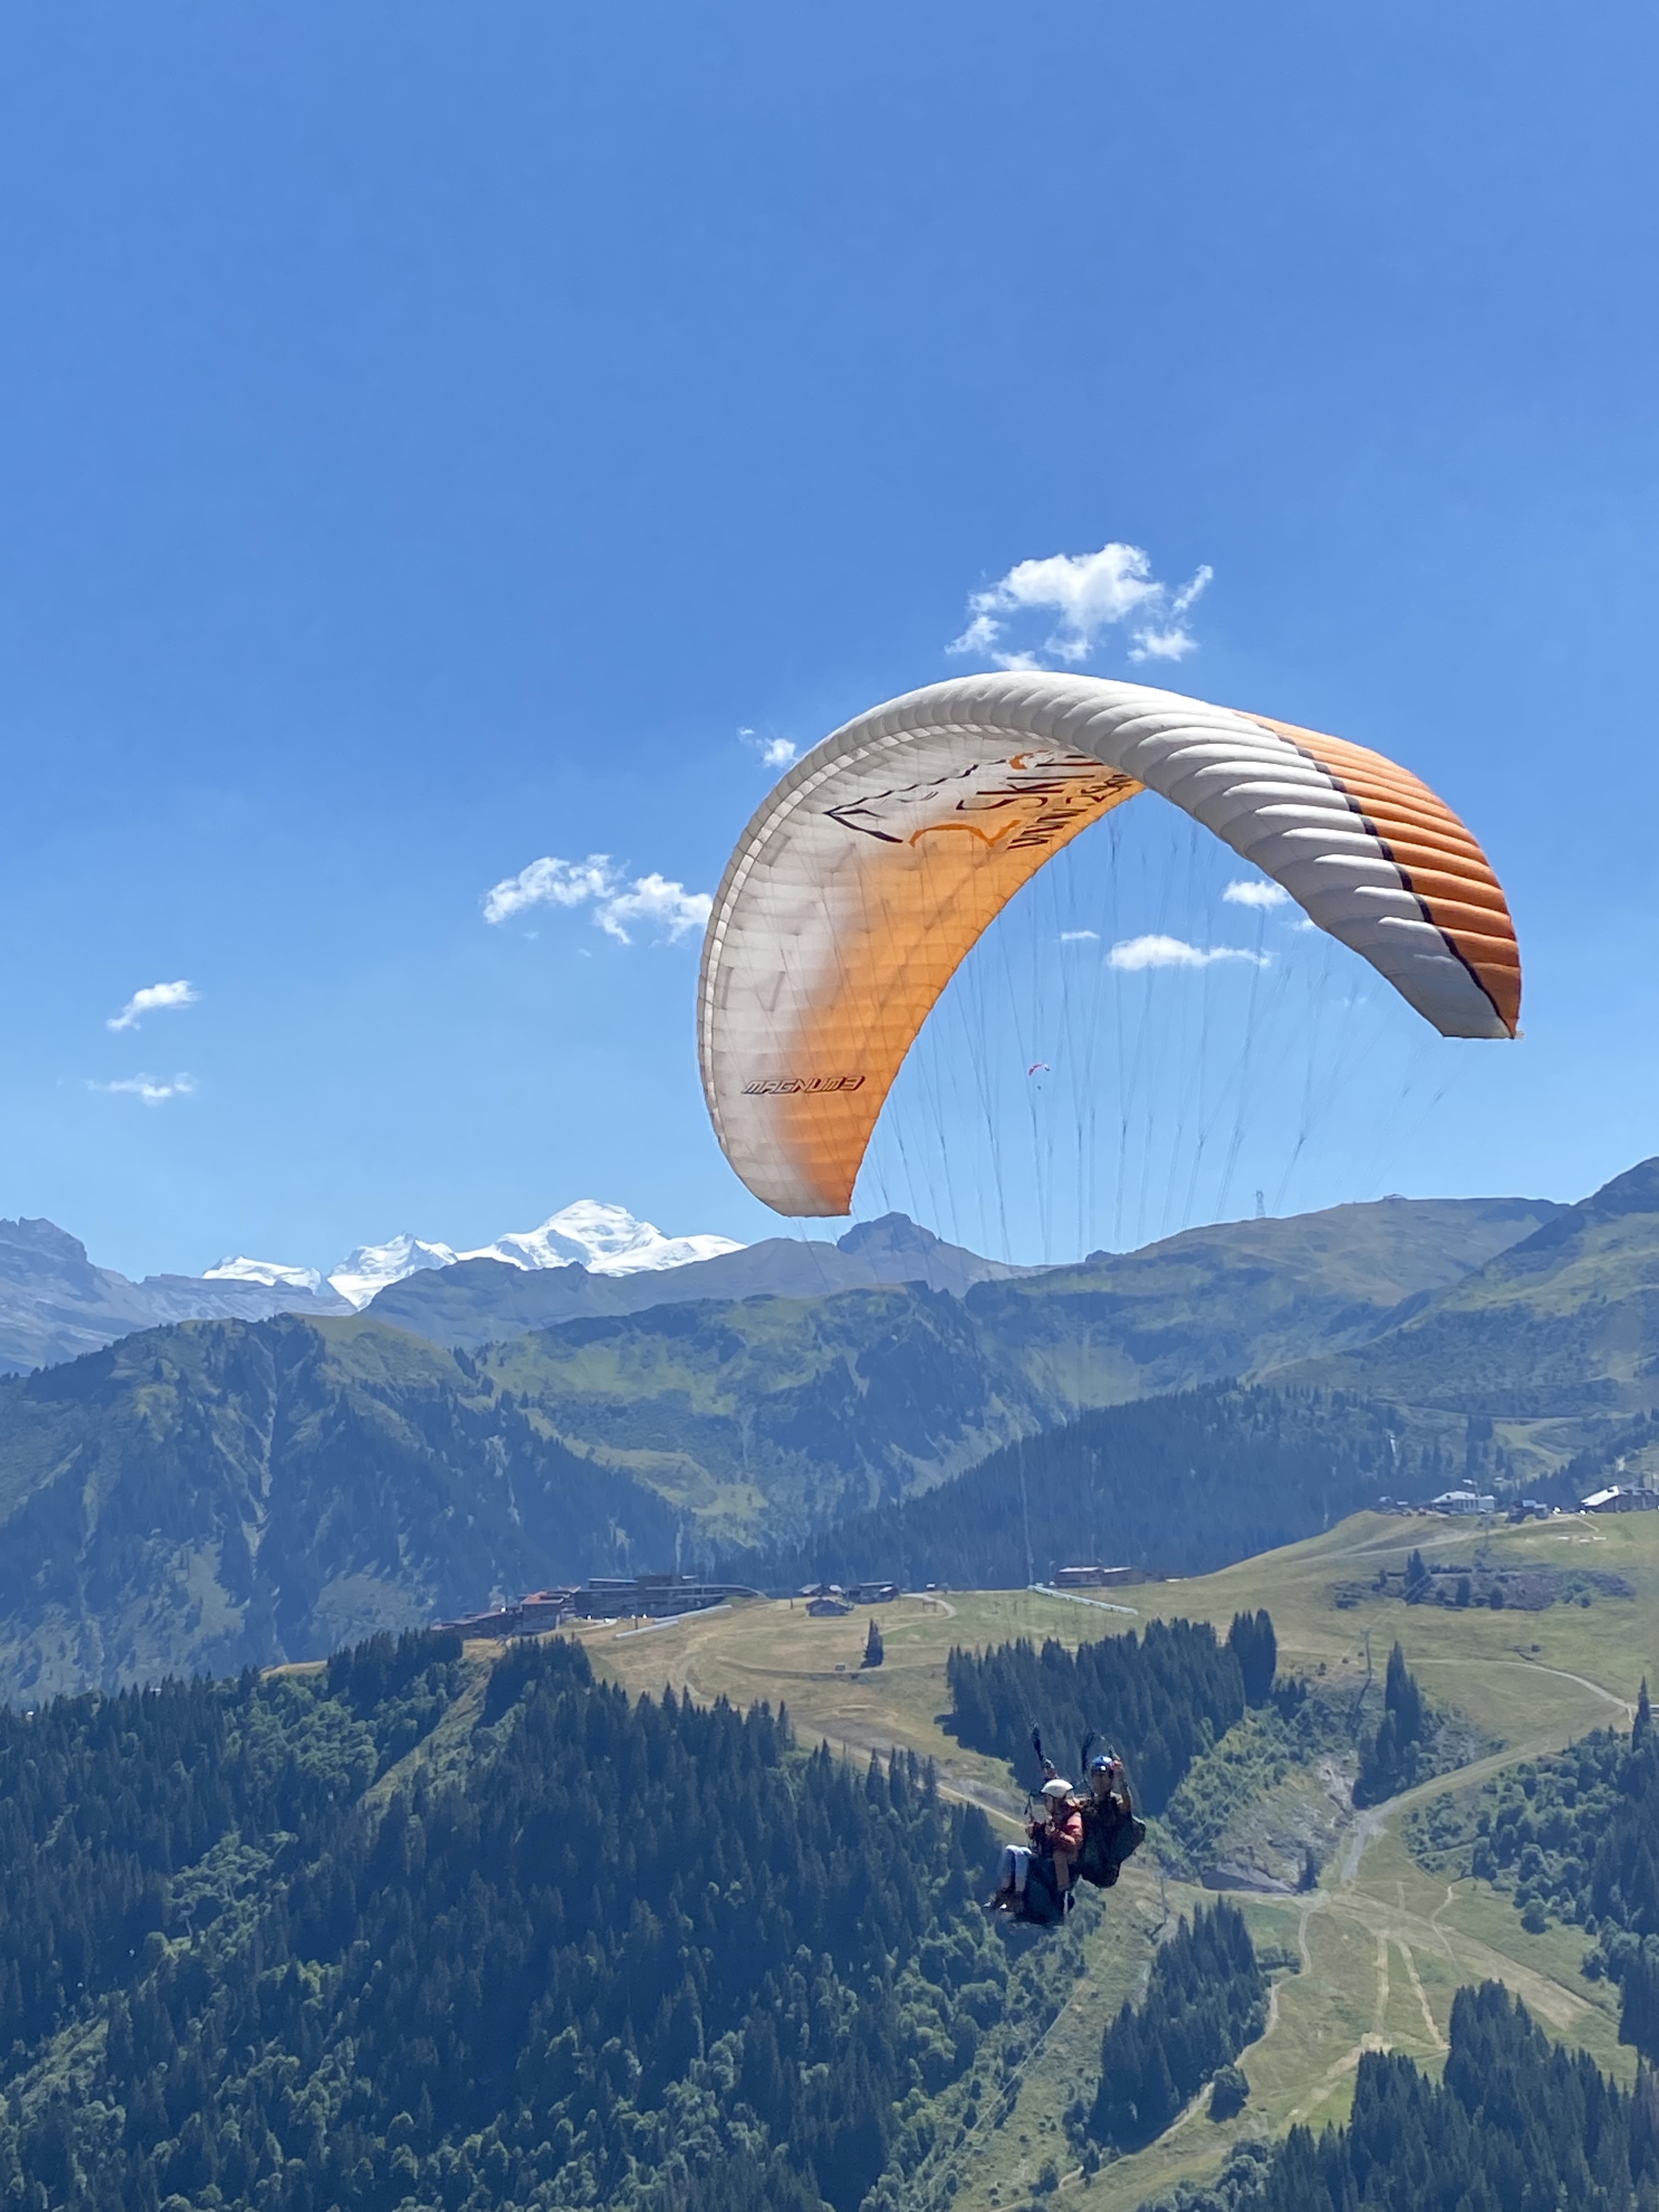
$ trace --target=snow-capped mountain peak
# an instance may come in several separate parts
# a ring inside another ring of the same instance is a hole
[[[204,1279],[232,1280],[258,1284],[267,1287],[298,1290],[314,1294],[321,1289],[324,1279],[319,1270],[252,1259],[245,1255],[227,1256],[204,1272]]]
[[[736,1242],[710,1234],[668,1238],[652,1224],[640,1220],[622,1207],[592,1200],[580,1200],[559,1211],[532,1231],[507,1233],[490,1245],[459,1255],[462,1259],[489,1258],[529,1271],[578,1264],[592,1273],[618,1274],[677,1267],[743,1249]]]
[[[505,1234],[488,1246],[459,1253],[443,1243],[424,1241],[406,1231],[382,1243],[357,1246],[323,1277],[317,1270],[236,1255],[206,1271],[204,1279],[234,1280],[317,1295],[327,1285],[360,1310],[380,1291],[418,1272],[448,1267],[463,1260],[489,1259],[527,1272],[578,1265],[592,1273],[617,1274],[675,1267],[743,1249],[735,1241],[711,1234],[671,1237],[617,1206],[581,1199],[552,1215],[535,1230]]]
[[[407,1231],[380,1245],[364,1245],[356,1248],[331,1272],[328,1279],[333,1288],[356,1307],[362,1309],[382,1289],[417,1272],[454,1265],[459,1255],[445,1243],[422,1242]]]

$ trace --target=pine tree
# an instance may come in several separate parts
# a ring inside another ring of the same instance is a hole
[[[1249,1707],[1261,1708],[1269,1701],[1277,1666],[1276,1637],[1269,1613],[1263,1607],[1252,1615],[1245,1612],[1235,1615],[1227,1641],[1238,1660],[1243,1680],[1245,1701]]]
[[[1648,1683],[1644,1675],[1641,1682],[1632,1731],[1632,1747],[1633,1752],[1641,1749],[1650,1738],[1653,1726]]]
[[[1419,1686],[1407,1669],[1402,1647],[1397,1641],[1391,1649],[1386,1674],[1383,1717],[1375,1733],[1362,1746],[1352,1799],[1357,1807],[1373,1805],[1411,1785],[1419,1769],[1426,1715]]]
[[[1633,2047],[1650,2063],[1659,2063],[1659,1957],[1645,1948],[1632,1953],[1626,1967],[1623,1978],[1620,2042]]]
[[[865,1669],[881,1667],[884,1657],[884,1643],[876,1620],[872,1616],[869,1622],[866,1648],[861,1665]]]

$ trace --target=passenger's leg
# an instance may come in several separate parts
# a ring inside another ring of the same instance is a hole
[[[988,1909],[1018,1909],[1024,1899],[1032,1855],[1028,1848],[1021,1846],[1006,1846],[1003,1851],[997,1888],[987,1901]]]

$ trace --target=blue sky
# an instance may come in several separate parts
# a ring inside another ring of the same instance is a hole
[[[617,875],[709,890],[769,773],[739,728],[803,744],[880,698],[951,672],[969,599],[1021,561],[1133,544],[1172,587],[1211,566],[1179,665],[1131,666],[1127,629],[1104,630],[1088,664],[1342,732],[1405,759],[1475,823],[1510,890],[1528,970],[1523,1045],[1471,1050],[1443,1098],[1392,1028],[1367,1061],[1367,1110],[1413,1090],[1388,1153],[1338,1100],[1287,1188],[1286,1204],[1395,1189],[1578,1194],[1658,1145],[1653,1023],[1656,191],[1650,11],[1488,4],[1073,6],[535,6],[179,5],[13,9],[0,27],[0,723],[8,814],[0,896],[0,1210],[52,1216],[127,1271],[200,1268],[230,1249],[315,1264],[405,1226],[465,1246],[592,1194],[674,1231],[765,1231],[706,1130],[691,1050],[696,933],[607,934],[590,904],[484,921],[483,896],[538,858],[610,854]],[[1261,1188],[1290,1150],[1307,1076],[1261,1084]],[[140,988],[178,979],[197,1000],[107,1027]],[[1179,920],[1199,942],[1232,927],[1207,877]],[[1020,1191],[1008,1245],[1066,1244]],[[994,1056],[1024,1042],[1011,986],[1007,1031],[940,1030]],[[1186,1188],[1176,1173],[1154,1214],[1174,1226]],[[957,1206],[983,1170],[964,1137]]]

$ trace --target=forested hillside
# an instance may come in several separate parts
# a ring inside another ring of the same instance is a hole
[[[23,2212],[116,2212],[178,2200],[277,2212],[597,2204],[717,2212],[749,2204],[853,2212],[887,2166],[917,2154],[904,2130],[922,2101],[962,2071],[1002,2002],[1005,1954],[971,1905],[992,1854],[983,1815],[942,1802],[914,1759],[857,1773],[829,1754],[794,1750],[782,1715],[627,1698],[592,1681],[582,1651],[558,1642],[509,1654],[483,1680],[465,1677],[453,1638],[372,1644],[315,1673],[82,1698],[0,1719],[1,2197]],[[394,1763],[438,1728],[445,1753],[400,1784]]]
[[[1185,1919],[1154,1956],[1146,1996],[1139,2005],[1126,2002],[1103,2039],[1099,2082],[1085,2125],[1090,2136],[1119,2151],[1139,2148],[1166,2130],[1193,2096],[1261,2033],[1267,2017],[1267,1988],[1242,1914],[1236,1905],[1224,1902],[1196,1910],[1190,1925]]]
[[[1553,2045],[1501,1984],[1460,1990],[1454,2002],[1443,2081],[1433,2081],[1406,2057],[1368,2051],[1359,2059],[1351,2121],[1316,2138],[1305,2127],[1293,2128],[1281,2146],[1242,2145],[1213,2189],[1182,2188],[1176,2199],[1183,2212],[1355,2212],[1361,2205],[1407,2212],[1650,2212],[1659,2203],[1659,2079],[1644,2069],[1632,2094],[1619,2088],[1588,2057]]]
[[[1000,1452],[927,1494],[855,1516],[823,1535],[769,1558],[732,1561],[784,1587],[818,1577],[847,1580],[886,1575],[964,1588],[1018,1586],[1079,1558],[1141,1566],[1157,1574],[1197,1574],[1318,1532],[1384,1494],[1431,1494],[1446,1480],[1450,1463],[1436,1445],[1402,1448],[1389,1407],[1340,1393],[1215,1388],[1107,1409]]]
[[[1026,1638],[978,1653],[957,1648],[949,1655],[950,1727],[962,1745],[1006,1759],[1018,1780],[1035,1789],[1043,1778],[1030,1737],[1036,1724],[1052,1761],[1082,1783],[1080,1747],[1086,1735],[1126,1759],[1140,1809],[1161,1813],[1197,1755],[1223,1736],[1246,1710],[1243,1679],[1237,1653],[1207,1625],[1178,1620],[1079,1645],[1074,1651],[1051,1639],[1039,1650]]]
[[[967,1307],[942,1293],[868,1292],[804,1309],[763,1300],[751,1309],[668,1308],[642,1350],[636,1320],[575,1324],[557,1355],[606,1374],[612,1410],[584,1437],[550,1376],[544,1340],[453,1355],[368,1321],[198,1323],[150,1334],[27,1378],[0,1378],[0,1686],[14,1698],[211,1668],[317,1657],[349,1637],[457,1613],[553,1582],[683,1564],[721,1563],[730,1577],[776,1587],[849,1572],[1008,1587],[1084,1550],[1184,1572],[1313,1532],[1391,1487],[1440,1486],[1441,1461],[1391,1445],[1387,1411],[1341,1397],[1214,1390],[1118,1408],[993,1456],[944,1488],[903,1504],[899,1494],[986,1432],[1038,1419],[1038,1399],[976,1350]],[[664,1390],[665,1346],[684,1354],[672,1432],[662,1431],[653,1392],[628,1395],[642,1363]],[[787,1552],[720,1543],[734,1532],[803,1531]],[[846,1503],[890,1500],[834,1537],[815,1535]],[[702,1437],[702,1463],[667,1448],[674,1436]],[[692,1367],[717,1379],[701,1398]]]
[[[1382,1397],[1430,1423],[1447,1412],[1504,1425],[1507,1454],[1518,1474],[1529,1480],[1537,1465],[1527,1448],[1534,1430],[1552,1452],[1571,1437],[1589,1449],[1611,1442],[1613,1425],[1659,1404],[1659,1160],[1648,1160],[1629,1170],[1443,1291],[1371,1344],[1316,1360],[1293,1378]]]
[[[434,1346],[353,1320],[317,1326],[282,1317],[258,1324],[210,1322],[154,1332],[31,1377],[0,1379],[0,1696],[35,1702],[56,1690],[323,1655],[346,1640],[384,1626],[402,1628],[560,1578],[672,1561],[682,1518],[655,1492],[560,1445],[510,1397]]]
[[[1418,1856],[1434,1870],[1472,1874],[1509,1892],[1528,1930],[1540,1934],[1555,1919],[1579,1926],[1595,1937],[1586,1970],[1618,1984],[1621,1995],[1621,2039],[1659,2064],[1659,1745],[1644,1682],[1632,1736],[1599,1730],[1554,1756],[1519,1765],[1470,1795],[1425,1807],[1411,1823],[1410,1836]]]

